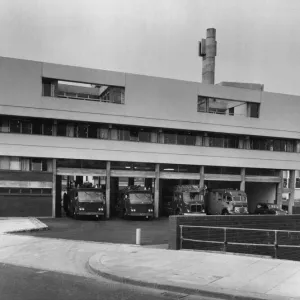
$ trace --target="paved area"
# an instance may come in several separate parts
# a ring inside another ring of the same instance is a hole
[[[123,245],[117,249],[108,247],[90,258],[89,263],[91,268],[98,274],[111,279],[134,284],[173,290],[179,292],[195,292],[200,291],[209,295],[222,296],[228,295],[250,299],[300,299],[300,262],[296,262],[238,255],[185,251],[176,251],[146,248],[135,246]]]
[[[157,290],[145,287],[140,287],[112,281],[94,274],[90,269],[88,265],[89,258],[100,251],[105,251],[105,253],[120,251],[128,246],[117,244],[107,244],[101,243],[42,238],[29,236],[4,234],[6,235],[0,235],[0,300],[39,299],[61,299],[65,300],[70,299],[74,300],[79,299],[104,299],[133,300],[146,299],[150,300],[159,299],[207,300],[212,298],[200,295],[194,295],[186,293],[177,293],[164,290]],[[212,299],[220,299],[218,296]]]
[[[90,219],[75,220],[71,218],[63,217],[65,218],[47,219],[39,219],[49,227],[48,231],[24,233],[27,235],[51,238],[57,238],[75,240],[115,243],[135,244],[136,240],[136,229],[141,228],[141,240],[143,245],[147,245],[168,244],[168,218],[162,218],[158,220],[148,221],[141,219],[124,220],[120,219],[103,220],[97,221]]]
[[[19,218],[15,217],[17,218],[0,218],[0,234],[16,232],[37,231],[43,230],[47,230],[48,226],[41,221],[36,218]]]

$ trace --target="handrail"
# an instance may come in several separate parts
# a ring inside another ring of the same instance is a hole
[[[180,229],[180,249],[183,249],[183,241],[187,241],[199,243],[205,243],[224,244],[224,252],[228,251],[227,250],[227,245],[238,245],[253,246],[274,247],[274,258],[277,258],[277,254],[279,246],[281,247],[294,248],[300,248],[300,244],[298,245],[290,245],[278,244],[278,232],[295,233],[300,233],[300,231],[292,230],[288,230],[266,229],[244,228],[233,227],[207,226],[198,225],[200,226],[190,225],[179,225]],[[268,232],[274,232],[274,242],[269,244],[259,243],[255,243],[233,242],[228,242],[227,235],[227,230],[253,231]],[[209,240],[197,239],[184,238],[184,228],[193,228],[216,229],[222,229],[224,237],[222,241],[213,241]]]

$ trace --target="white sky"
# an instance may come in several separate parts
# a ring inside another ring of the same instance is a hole
[[[268,91],[300,95],[300,86],[298,78],[300,71],[300,0],[294,0],[93,0],[0,0],[0,56],[13,57],[64,64],[165,77],[201,82],[202,59],[198,55],[198,43],[206,34],[206,28],[213,27],[217,29],[218,55],[216,61],[216,83],[223,81],[233,81],[262,83]]]

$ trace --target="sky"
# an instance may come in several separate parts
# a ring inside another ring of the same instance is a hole
[[[117,71],[200,82],[202,75],[202,59],[198,55],[198,42],[205,37],[207,28],[216,28],[217,45],[216,72],[215,82],[230,81],[257,83],[264,84],[265,90],[271,92],[300,95],[300,85],[297,78],[300,70],[300,0],[294,0],[84,0],[0,0],[0,56],[11,57],[62,64]]]

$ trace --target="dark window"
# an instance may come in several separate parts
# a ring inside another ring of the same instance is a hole
[[[51,80],[47,79],[43,79],[43,96],[47,96],[50,97],[51,95]]]
[[[10,188],[10,193],[13,194],[20,194],[21,193],[21,189],[19,188]]]
[[[30,121],[24,121],[26,120],[22,121],[22,133],[27,134],[31,134],[32,132],[32,125]]]
[[[77,135],[78,133],[78,137],[83,138],[87,138],[88,136],[88,125],[86,124],[78,124],[77,128],[78,132]]]
[[[142,128],[139,132],[138,135],[139,141],[142,142],[151,142],[151,132]]]
[[[206,97],[198,96],[197,111],[200,112],[207,112],[207,106],[208,98]]]
[[[42,189],[42,193],[45,194],[51,195],[52,193],[52,189],[48,189],[44,188],[46,189]]]
[[[34,171],[42,171],[42,160],[37,158],[32,158],[31,161],[31,170]]]
[[[31,194],[31,189],[29,188],[22,188],[21,191],[22,194]]]
[[[43,123],[43,134],[45,135],[49,135],[49,136],[53,135],[53,121],[51,120],[44,120]]]
[[[300,178],[296,178],[296,183],[295,187],[298,188],[300,188]]]
[[[43,130],[42,122],[39,120],[33,120],[32,123],[32,134],[38,134],[38,135],[42,134],[42,128]]]
[[[229,108],[229,115],[234,115],[234,107],[230,107],[232,108]]]
[[[130,140],[133,141],[138,141],[139,133],[138,128],[130,128],[129,132],[130,134]]]
[[[63,122],[58,122],[57,127],[57,136],[67,136],[67,124]]]
[[[97,124],[89,124],[88,127],[88,137],[91,138],[97,138],[97,132],[98,128]]]
[[[176,132],[170,131],[164,131],[164,143],[167,144],[176,144],[177,142],[177,136]]]
[[[10,132],[13,133],[20,133],[21,131],[21,124],[20,120],[15,119],[11,119],[13,120],[10,120]]]
[[[255,118],[259,118],[259,103],[248,103],[248,104],[250,107],[250,117]]]
[[[32,194],[42,194],[42,190],[38,188],[33,188],[32,190]]]

